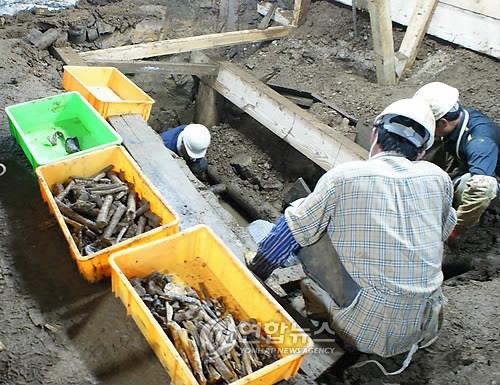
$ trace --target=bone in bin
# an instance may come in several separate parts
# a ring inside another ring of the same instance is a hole
[[[149,210],[149,202],[140,199],[133,189],[133,185],[127,183],[124,179],[122,173],[113,172],[113,166],[109,165],[92,177],[82,177],[74,176],[69,178],[65,184],[56,184],[52,190],[56,203],[64,218],[70,230],[81,255],[86,256],[127,239],[141,234],[159,226],[161,222],[161,218]]]
[[[180,356],[191,370],[200,385],[224,384],[233,382],[263,367],[272,363],[278,359],[277,349],[272,345],[270,337],[263,334],[255,320],[237,321],[226,311],[222,298],[211,298],[204,284],[200,283],[200,296],[190,287],[174,283],[171,276],[155,272],[144,278],[131,278],[130,283],[173,343]]]

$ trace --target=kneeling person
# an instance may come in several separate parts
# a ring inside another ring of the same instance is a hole
[[[421,159],[434,140],[435,120],[431,110],[427,104],[417,99],[403,99],[391,105],[376,119],[372,133],[372,146],[369,160],[345,163],[330,170],[319,180],[314,191],[297,206],[287,208],[268,235],[259,244],[256,256],[249,264],[249,268],[261,279],[265,279],[293,253],[298,255],[306,249],[313,247],[325,237],[335,252],[310,256],[308,261],[302,260],[309,281],[302,291],[316,296],[315,303],[321,303],[328,314],[329,323],[346,343],[365,353],[373,353],[386,357],[410,351],[410,356],[417,348],[430,342],[437,336],[443,299],[441,288],[443,277],[441,267],[443,252],[443,241],[447,239],[456,222],[456,213],[452,207],[453,185],[448,175],[437,166]],[[345,278],[353,281],[356,292],[346,304],[333,290],[326,292],[330,282],[340,278],[332,272],[330,281],[321,272],[333,271],[340,264],[345,272]],[[307,265],[314,267],[312,262],[321,269],[315,276]]]
[[[498,181],[500,181],[500,129],[495,122],[474,108],[467,108],[459,104],[459,91],[455,88],[441,82],[434,82],[425,85],[418,90],[414,97],[420,98],[427,102],[433,111],[436,121],[436,137],[440,139],[444,148],[445,155],[452,160],[451,165],[456,167],[451,171],[455,187],[455,194],[454,203],[457,209],[457,224],[447,243],[452,247],[457,246],[468,230],[479,222],[481,216],[493,201],[498,204],[497,197],[499,193]]]
[[[208,148],[210,144],[211,136],[209,131],[204,125],[198,124],[189,124],[172,128],[160,134],[165,146],[172,151],[183,158],[186,162],[195,176],[200,179],[204,179],[208,167],[208,163],[205,157]]]

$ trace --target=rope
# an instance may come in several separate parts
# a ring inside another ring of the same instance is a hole
[[[382,371],[385,376],[390,376],[399,374],[403,372],[409,365],[411,361],[413,355],[418,349],[418,344],[413,344],[407,356],[404,361],[402,366],[399,370],[392,372],[388,372],[381,363],[375,360],[369,360],[358,363],[350,367],[351,368],[359,368],[369,363],[373,363]]]

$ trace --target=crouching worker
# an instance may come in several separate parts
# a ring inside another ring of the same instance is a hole
[[[200,179],[205,179],[206,172],[208,167],[208,163],[205,157],[208,148],[210,144],[211,136],[209,131],[204,125],[198,124],[189,124],[180,126],[168,130],[160,134],[164,144],[166,147],[184,159],[195,176]]]
[[[476,109],[462,107],[459,103],[459,91],[455,88],[441,82],[432,82],[419,89],[415,96],[423,99],[429,104],[434,113],[436,121],[436,137],[441,140],[445,156],[452,161],[442,166],[449,170],[454,182],[455,190],[454,204],[457,209],[457,225],[448,240],[449,246],[454,247],[459,245],[468,229],[477,224],[481,216],[494,200],[498,203],[497,197],[499,192],[498,182],[500,175],[500,128],[490,119]]]
[[[441,266],[444,242],[452,231],[456,221],[456,214],[452,207],[453,185],[448,175],[437,166],[421,159],[434,140],[435,119],[428,105],[421,100],[403,99],[390,105],[376,118],[372,132],[369,160],[346,163],[331,169],[319,180],[315,189],[297,206],[288,207],[267,236],[259,243],[256,255],[247,265],[263,281],[293,253],[297,255],[308,277],[301,282],[308,313],[325,314],[330,325],[347,345],[360,351],[386,357],[408,352],[408,364],[418,347],[433,341],[437,336],[440,325],[438,321],[443,303],[441,288],[443,277]]]

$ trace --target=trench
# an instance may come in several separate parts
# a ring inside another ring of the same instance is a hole
[[[254,220],[261,219],[273,222],[284,210],[287,193],[297,179],[301,177],[311,190],[325,171],[243,111],[226,100],[220,100],[219,110],[221,123],[211,129],[212,142],[207,155],[209,163],[209,176],[207,184],[209,188],[222,184],[227,188],[218,195],[220,206],[229,213],[241,227],[245,227]],[[451,253],[446,249],[443,264],[444,279],[448,280],[472,270],[478,262],[473,260],[462,253]],[[197,100],[193,100],[190,106],[195,106]],[[197,95],[194,90],[191,95]]]

